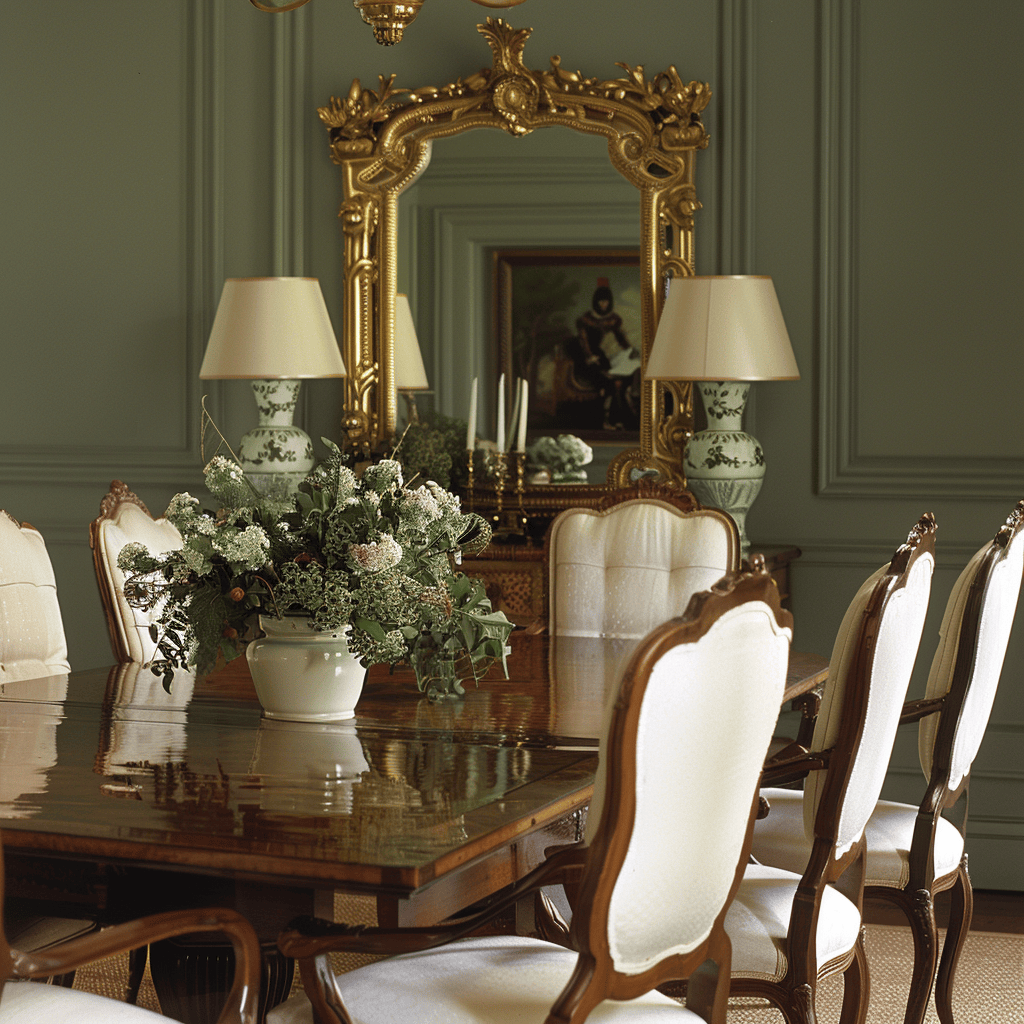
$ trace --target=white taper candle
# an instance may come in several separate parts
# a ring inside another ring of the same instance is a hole
[[[496,443],[498,451],[504,451],[505,447],[505,406],[504,385],[505,375],[501,374],[498,384],[497,404]]]
[[[474,377],[472,382],[470,400],[466,439],[466,449],[471,451],[475,450],[476,440],[477,403],[478,395],[478,378]]]
[[[517,451],[525,453],[527,427],[528,405],[528,385],[526,379],[521,379],[521,399],[519,409],[519,415],[517,445]]]

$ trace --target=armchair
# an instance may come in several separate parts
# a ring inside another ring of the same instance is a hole
[[[926,513],[892,559],[863,584],[847,610],[837,636],[810,749],[769,762],[764,782],[778,786],[806,776],[804,792],[773,788],[761,790],[771,810],[754,828],[753,857],[725,923],[733,946],[733,994],[764,996],[781,1010],[788,1024],[813,1024],[817,981],[844,972],[843,1024],[863,1024],[867,1011],[867,968],[860,936],[865,860],[865,829],[881,788],[923,628],[934,565],[935,518]],[[787,817],[779,815],[779,805],[787,807]],[[791,856],[778,856],[781,847]]]
[[[70,672],[67,649],[52,566],[41,534],[27,523],[21,523],[4,510],[0,510],[0,683],[32,679]]]
[[[119,480],[114,480],[101,503],[99,516],[90,525],[90,543],[98,586],[107,622],[113,654],[117,662],[148,662],[155,654],[155,645],[149,634],[149,626],[156,617],[157,611],[147,612],[131,606],[124,596],[125,574],[118,568],[117,561],[121,549],[129,542],[141,542],[155,554],[180,548],[183,540],[175,526],[163,518],[154,520],[145,504]]]
[[[307,992],[275,1008],[267,1018],[273,1024],[313,1021],[313,1004],[320,1021],[368,1024],[442,1020],[449,1024],[508,1024],[512,1021],[583,1022],[725,1022],[730,952],[722,921],[745,864],[761,766],[784,689],[792,618],[779,607],[777,589],[763,568],[731,577],[693,598],[684,616],[658,627],[640,643],[606,709],[598,775],[583,843],[560,849],[485,912],[447,927],[390,930],[298,921],[279,937],[281,951],[298,958]],[[579,887],[571,929],[572,950],[538,939],[510,936],[465,939],[486,920],[522,898],[553,882]],[[403,954],[334,978],[324,955],[332,948]],[[689,977],[686,1009],[652,989],[670,979]]]
[[[549,632],[554,635],[641,638],[661,622],[684,611],[692,595],[739,567],[739,535],[734,521],[722,510],[698,507],[686,510],[660,497],[626,497],[606,502],[600,509],[574,508],[565,510],[553,521],[546,536],[545,551],[548,575]]]
[[[50,985],[36,984],[31,981],[73,971],[87,963],[173,936],[195,932],[219,932],[229,936],[235,955],[234,983],[216,1024],[255,1024],[260,982],[260,946],[255,932],[245,919],[230,909],[172,911],[121,924],[32,953],[10,948],[5,932],[0,928],[0,1024],[54,1019],[71,1020],[79,1024],[143,1024],[168,1020],[159,1014],[87,992]],[[0,901],[3,889],[3,874],[0,866]]]
[[[952,992],[957,963],[970,925],[973,898],[964,845],[971,766],[981,744],[997,687],[1018,600],[1024,566],[1024,503],[1020,502],[991,541],[973,556],[953,587],[946,606],[924,698],[904,705],[900,724],[918,722],[919,760],[929,785],[919,806],[878,800],[866,825],[867,850],[865,896],[894,903],[906,914],[914,935],[914,963],[904,1024],[922,1024],[939,967],[934,1000],[941,1024],[953,1024]],[[756,855],[783,868],[807,853],[799,823],[799,794],[780,790],[769,794],[773,812],[759,826],[754,840]],[[938,933],[934,910],[934,895],[953,889],[949,926],[939,964]],[[962,809],[958,825],[942,814],[959,804]]]

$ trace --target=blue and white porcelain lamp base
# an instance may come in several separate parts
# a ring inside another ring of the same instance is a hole
[[[746,534],[746,516],[761,488],[765,473],[765,460],[761,446],[751,435],[742,430],[742,417],[750,386],[747,382],[698,382],[709,427],[694,434],[688,444],[684,458],[684,467],[689,487],[703,505],[720,508],[728,513],[737,524],[741,542],[741,557],[746,558],[749,553],[749,541]]]
[[[301,381],[292,379],[276,380],[252,380],[252,387],[259,414],[259,424],[243,436],[239,445],[238,456],[242,469],[253,484],[263,494],[275,497],[285,497],[296,492],[299,485],[314,467],[315,457],[311,440],[306,432],[292,423]]]

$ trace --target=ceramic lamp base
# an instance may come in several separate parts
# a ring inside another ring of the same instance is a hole
[[[699,387],[707,414],[708,428],[695,434],[689,442],[684,459],[684,466],[689,486],[702,504],[723,509],[736,521],[740,536],[742,558],[749,554],[749,545],[745,525],[747,513],[761,489],[765,472],[765,460],[760,444],[752,436],[741,429],[742,416],[750,384],[739,382],[703,382]]]
[[[297,380],[253,380],[252,387],[260,417],[258,426],[243,436],[239,444],[238,455],[242,469],[260,492],[269,496],[282,497],[295,493],[299,485],[314,467],[315,460],[311,438],[292,422],[301,382]]]

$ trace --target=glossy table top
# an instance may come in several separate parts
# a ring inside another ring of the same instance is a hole
[[[606,695],[635,646],[634,641],[550,640],[516,634],[506,680],[495,670],[461,700],[432,705],[417,692],[412,674],[372,670],[353,721],[317,726],[263,720],[243,659],[205,681],[182,675],[169,696],[152,673],[133,664],[0,685],[0,825],[7,850],[155,865],[291,884],[346,887],[403,895],[560,819],[589,802],[596,765],[596,745]],[[791,681],[788,697],[807,689],[820,676],[821,660],[811,660]]]

